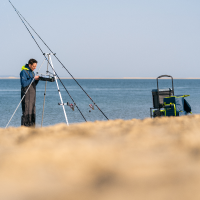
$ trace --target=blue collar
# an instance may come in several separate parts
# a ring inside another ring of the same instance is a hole
[[[32,73],[32,70],[30,68],[28,64],[26,64],[26,68],[28,68]]]

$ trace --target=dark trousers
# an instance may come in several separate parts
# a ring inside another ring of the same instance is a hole
[[[36,86],[35,82],[33,82],[28,91],[27,91],[28,87],[30,86],[24,87],[26,88],[21,88],[21,99],[24,95],[25,95],[24,100],[23,98],[22,105],[22,111],[21,124],[22,126],[31,127],[35,127],[36,117],[36,109],[35,105],[36,101]],[[26,96],[25,94],[26,93]]]

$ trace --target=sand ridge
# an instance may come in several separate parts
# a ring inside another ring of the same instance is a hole
[[[200,122],[200,115],[192,115],[176,118],[172,117],[168,118],[138,120],[134,119],[128,121],[118,120],[103,122],[98,121],[72,125],[68,127],[64,124],[43,128],[32,129],[24,128],[16,128],[0,129],[0,199],[11,200],[30,200],[34,199],[41,200],[51,199],[72,200],[119,200],[126,199],[147,200],[199,199],[200,169],[200,136],[199,132]]]

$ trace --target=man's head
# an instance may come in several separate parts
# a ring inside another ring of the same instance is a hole
[[[28,63],[30,69],[33,71],[36,69],[37,65],[37,61],[34,59],[30,59]]]

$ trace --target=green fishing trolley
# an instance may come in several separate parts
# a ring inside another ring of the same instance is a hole
[[[188,113],[192,113],[191,111],[191,107],[187,101],[186,102],[185,97],[187,97],[190,95],[174,95],[174,86],[173,77],[169,75],[164,75],[157,77],[157,89],[153,89],[152,91],[153,107],[154,108],[150,108],[150,114],[151,118],[166,116],[176,116],[187,115]],[[159,79],[164,77],[171,78],[172,82],[172,88],[164,89],[159,89]]]

